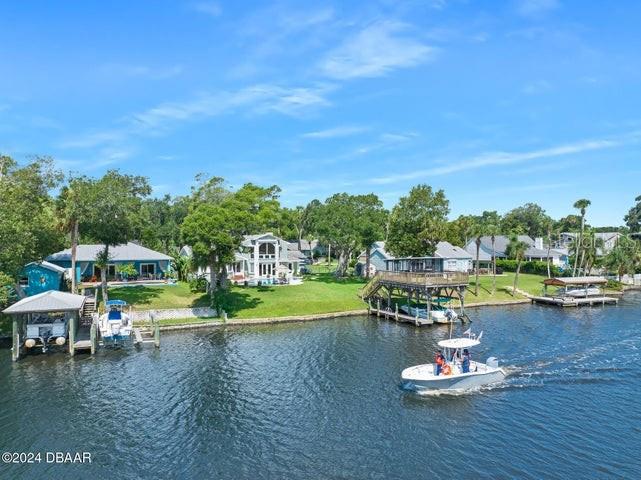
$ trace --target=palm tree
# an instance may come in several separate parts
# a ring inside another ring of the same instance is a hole
[[[495,246],[496,236],[500,234],[500,226],[499,222],[496,222],[487,226],[487,233],[489,234],[491,242],[491,248],[492,252],[491,256],[492,260],[492,295],[494,295],[496,291],[496,257]]]
[[[508,257],[517,261],[517,266],[515,274],[512,292],[512,296],[515,296],[518,284],[518,281],[521,265],[526,251],[529,246],[526,242],[519,240],[517,235],[513,234],[511,237],[506,249],[506,253]]]
[[[478,297],[479,289],[479,281],[480,259],[480,249],[482,242],[482,237],[485,233],[485,227],[482,223],[477,223],[474,228],[475,241],[476,247],[476,261],[475,284],[475,288],[474,295]]]
[[[552,243],[553,231],[553,225],[550,221],[547,225],[547,259],[546,257],[547,265],[547,274],[548,278],[551,278],[551,274],[550,255]]]
[[[579,260],[579,251],[582,250],[582,242],[585,225],[585,216],[587,207],[591,206],[591,201],[587,199],[579,199],[574,203],[573,208],[580,210],[581,222],[581,228],[578,240],[578,247],[575,253],[575,261],[573,269],[573,276],[576,276],[577,268]]]
[[[90,182],[86,177],[70,178],[69,184],[62,189],[58,197],[56,205],[56,214],[59,221],[59,226],[65,233],[69,233],[71,246],[71,289],[72,293],[77,293],[76,263],[77,253],[77,248],[79,240],[79,226],[86,204],[86,196],[87,192],[90,187]]]
[[[598,250],[604,248],[604,242],[602,238],[597,238],[593,230],[587,233],[587,238],[589,238],[588,246],[585,248],[584,255],[584,263],[582,263],[583,269],[586,274],[589,275],[598,258]]]
[[[641,257],[639,245],[636,241],[626,237],[621,237],[616,246],[608,253],[604,259],[604,262],[607,268],[617,273],[619,281],[620,281],[623,275],[634,273],[635,269],[639,264]]]

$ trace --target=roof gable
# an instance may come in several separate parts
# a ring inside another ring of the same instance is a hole
[[[39,294],[22,299],[4,310],[2,313],[11,314],[49,312],[64,311],[74,311],[79,310],[83,307],[86,297],[65,292],[50,290]]]

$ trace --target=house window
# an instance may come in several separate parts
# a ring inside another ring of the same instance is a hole
[[[275,253],[276,246],[272,243],[263,243],[259,245],[259,258],[275,258]]]
[[[116,273],[116,266],[113,264],[109,264],[107,267],[107,278],[111,278],[115,277]],[[94,264],[93,270],[95,278],[101,278],[101,268]]]
[[[140,270],[141,276],[146,277],[151,277],[155,276],[156,271],[155,269],[156,265],[152,263],[153,264],[141,264],[140,266]]]

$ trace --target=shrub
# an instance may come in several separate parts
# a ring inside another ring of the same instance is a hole
[[[206,292],[207,288],[207,280],[203,277],[197,277],[190,279],[189,284],[190,289],[192,293],[201,292]]]
[[[522,261],[520,272],[541,275],[547,275],[547,263],[543,261]],[[496,263],[497,265],[497,269],[501,269],[505,271],[515,272],[517,268],[517,260],[509,260],[497,259]],[[552,276],[561,276],[561,270],[557,267],[553,265],[550,265],[550,272]]]
[[[621,291],[623,288],[623,284],[617,280],[609,279],[606,284],[606,288],[613,290]]]

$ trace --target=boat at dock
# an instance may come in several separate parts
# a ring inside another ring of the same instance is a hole
[[[129,316],[123,312],[124,308],[127,304],[124,300],[111,300],[106,302],[106,306],[107,312],[100,316],[99,321],[100,334],[105,347],[119,347],[127,345],[131,343],[133,334],[133,323]]]
[[[581,288],[577,287],[564,289],[560,289],[560,294],[565,295],[576,298],[583,298],[585,297],[601,295],[602,293],[601,289],[595,286],[591,285],[586,288]]]
[[[468,329],[466,337],[455,338],[439,341],[438,345],[444,350],[445,363],[438,375],[436,363],[423,364],[409,367],[402,371],[401,376],[406,388],[417,391],[456,391],[473,389],[486,385],[500,382],[505,379],[506,373],[498,364],[498,360],[494,357],[489,357],[485,363],[469,360],[469,371],[464,372],[462,351],[479,345],[482,333],[476,338]]]
[[[458,318],[458,314],[453,309],[436,304],[430,306],[429,319],[428,318],[428,312],[426,308],[414,307],[406,305],[403,305],[398,308],[409,315],[430,321],[430,323],[438,323],[445,324],[454,323]]]

